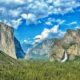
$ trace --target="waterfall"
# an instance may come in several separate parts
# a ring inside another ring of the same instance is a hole
[[[63,56],[63,60],[62,58],[61,63],[63,63],[68,59],[68,55],[66,51],[65,51]]]

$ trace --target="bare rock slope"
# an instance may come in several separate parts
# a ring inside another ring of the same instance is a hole
[[[14,29],[13,28],[6,25],[2,23],[0,23],[0,51],[2,51],[13,58],[17,59],[17,57],[20,58],[24,56],[22,56],[18,57],[17,54],[22,55],[24,55],[24,53],[22,49],[21,48],[19,41],[17,41],[16,45],[15,43],[17,39],[14,40],[15,36],[14,35]],[[18,54],[17,50],[18,48],[19,52]],[[21,52],[21,53],[20,54],[20,52]]]

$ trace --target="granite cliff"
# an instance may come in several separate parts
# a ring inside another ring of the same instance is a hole
[[[62,39],[58,39],[58,40],[54,42],[54,44],[51,55],[50,55],[52,58],[52,54],[55,59],[60,61],[66,57],[66,56],[63,56],[66,51],[67,58],[66,60],[74,60],[76,56],[80,56],[80,29],[76,30],[69,30],[71,29],[67,30],[67,31],[63,38]]]
[[[22,58],[23,57],[24,53],[22,49],[21,48],[19,41],[15,38],[14,33],[14,29],[11,27],[2,23],[0,23],[0,51],[2,51],[13,58],[18,59],[16,58]],[[23,55],[18,57],[17,54],[21,55]],[[20,52],[17,51],[18,49],[19,51]]]

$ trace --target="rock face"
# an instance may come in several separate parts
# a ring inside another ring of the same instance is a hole
[[[23,58],[24,54],[24,53],[18,40],[15,38],[14,33],[14,29],[13,28],[1,23],[0,24],[0,51],[2,51],[13,58],[17,59],[18,58]]]
[[[24,51],[23,51],[21,46],[19,42],[16,38],[17,37],[14,37],[14,41],[16,53],[17,58],[24,58],[25,54]]]
[[[67,33],[64,35],[64,37],[61,39],[57,41],[56,41],[56,43],[54,44],[53,51],[51,54],[55,54],[56,56],[58,58],[58,56],[64,54],[65,51],[66,51],[66,53],[67,53],[68,57],[69,60],[72,60],[75,59],[76,56],[80,56],[80,30],[79,29],[75,31],[75,30],[68,30]],[[60,56],[60,61],[61,61],[63,56]],[[57,46],[57,48],[54,47]],[[54,56],[53,57],[54,58]],[[56,50],[57,50],[57,51]],[[56,52],[55,51],[56,51]],[[51,55],[50,55],[51,56]],[[58,60],[58,59],[57,60]]]
[[[16,55],[14,41],[14,36],[13,32],[14,32],[12,28],[7,26],[8,25],[5,25],[1,23],[0,24],[0,50],[4,52],[8,55],[11,56],[11,57],[16,59],[17,58]]]
[[[31,59],[48,59],[48,55],[50,54],[48,54],[51,50],[51,46],[53,46],[54,42],[53,44],[53,40],[44,40],[44,41],[38,44],[36,44],[30,49],[25,57],[26,58],[28,56],[30,56]]]
[[[75,59],[76,56],[80,56],[80,29],[76,30],[69,30],[71,29],[67,30],[67,31],[63,38],[58,39],[57,37],[57,39],[49,40],[43,42],[39,45],[36,46],[29,51],[29,54],[33,53],[36,54],[34,53],[39,54],[45,54],[45,50],[46,51],[46,55],[47,55],[49,60],[52,61],[57,60],[58,61],[62,61],[60,62],[64,61],[69,60],[67,59],[71,60]]]

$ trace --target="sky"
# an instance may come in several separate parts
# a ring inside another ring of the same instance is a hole
[[[78,28],[80,28],[80,0],[0,0],[0,22],[2,22],[14,28],[14,33],[17,38],[20,42],[21,43],[30,43],[30,44],[41,41],[45,39],[48,39],[56,37],[62,37],[65,33],[67,29],[74,29],[74,30]]]

